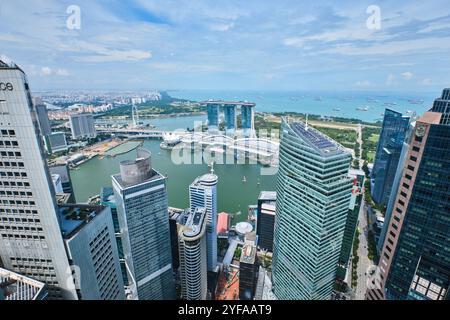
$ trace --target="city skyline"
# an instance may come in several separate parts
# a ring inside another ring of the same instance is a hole
[[[188,2],[171,1],[159,2],[134,0],[125,2],[113,1],[103,3],[83,1],[76,4],[80,10],[80,28],[68,29],[67,22],[74,12],[67,9],[73,4],[69,1],[40,1],[30,6],[24,1],[0,3],[1,56],[12,60],[23,67],[36,91],[53,89],[136,90],[155,88],[162,90],[178,89],[241,90],[348,90],[409,92],[436,91],[448,85],[450,78],[441,66],[448,62],[450,16],[443,12],[445,1],[421,2],[400,1],[379,3],[380,15],[380,28],[368,29],[367,22],[371,16],[370,1],[347,2],[325,1],[318,5],[286,1],[283,7],[266,1],[212,3],[205,1]]]

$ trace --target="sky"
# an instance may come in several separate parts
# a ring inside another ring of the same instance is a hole
[[[450,85],[450,8],[447,0],[418,1],[414,0],[367,1],[363,0],[330,1],[276,0],[118,0],[69,0],[0,0],[0,56],[5,60],[12,60],[24,69],[28,76],[33,90],[158,90],[285,90],[438,92]],[[71,8],[74,4],[80,9],[79,24]],[[379,20],[373,5],[379,9]]]

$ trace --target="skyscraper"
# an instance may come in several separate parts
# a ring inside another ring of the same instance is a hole
[[[84,138],[94,138],[97,136],[93,118],[92,114],[72,114],[70,117],[70,124],[72,136],[73,140]]]
[[[258,245],[261,249],[273,252],[273,241],[275,221],[276,205],[276,192],[262,191],[259,196],[257,207],[257,225]]]
[[[331,295],[340,253],[351,193],[352,181],[348,176],[352,155],[335,142],[318,131],[301,122],[295,122],[284,119],[282,125],[282,134],[280,146],[280,155],[277,185],[277,201],[274,243],[273,270],[273,290],[278,299],[301,300],[329,299]]]
[[[51,134],[51,127],[47,112],[47,110],[46,106],[40,98],[35,98],[33,100],[40,129],[41,135],[43,136],[47,136]]]
[[[229,104],[224,106],[224,111],[225,127],[226,133],[234,133],[237,128],[237,114],[236,109],[237,111],[237,106],[234,104]]]
[[[239,300],[253,300],[255,293],[258,277],[259,266],[257,262],[257,249],[255,244],[246,242],[243,247],[240,259],[239,272]]]
[[[255,135],[255,125],[254,121],[255,105],[254,103],[243,103],[241,106],[241,115],[242,125],[243,135],[246,137],[250,137]]]
[[[353,186],[349,209],[347,217],[341,249],[338,265],[337,274],[337,279],[344,282],[347,272],[348,265],[352,250],[358,223],[358,219],[363,198],[363,194],[362,190],[364,186],[365,176],[364,171],[351,169],[348,174],[353,181]]]
[[[70,269],[57,217],[56,204],[52,181],[45,162],[43,146],[26,76],[20,68],[14,65],[8,65],[0,61],[0,82],[3,86],[0,92],[0,160],[1,164],[0,173],[0,256],[5,268],[46,283],[49,290],[49,298],[63,297],[67,299],[77,299]]]
[[[208,103],[207,106],[208,127],[208,131],[212,132],[220,130],[219,129],[219,117],[220,109],[219,104],[215,103]]]
[[[180,263],[181,285],[181,293],[182,299],[189,300],[205,300],[207,295],[207,254],[206,231],[206,209],[197,207],[195,211],[190,213],[185,224],[179,227],[179,255]]]
[[[71,195],[70,199],[70,203],[75,203],[75,198],[71,179],[70,174],[70,172],[67,165],[54,165],[49,167],[49,170],[51,174],[58,174],[61,178],[63,192]]]
[[[400,184],[396,197],[390,219],[386,222],[388,227],[379,263],[379,276],[374,278],[372,282],[373,287],[368,293],[368,299],[421,300],[443,300],[448,299],[448,290],[450,286],[450,242],[449,238],[450,230],[449,210],[450,192],[450,89],[445,89],[441,98],[437,99],[432,109],[417,120],[402,173]]]
[[[75,267],[72,270],[77,280],[77,291],[80,299],[85,300],[125,300],[124,286],[120,267],[118,254],[110,208],[102,206],[80,205],[76,204],[74,205],[64,205],[59,208],[59,212],[61,224],[61,229],[70,263]]]
[[[378,204],[382,204],[386,205],[392,190],[393,182],[399,161],[403,145],[409,126],[410,118],[390,109],[386,109],[379,141],[378,144],[372,175],[372,185],[371,192],[373,200]]]
[[[215,271],[217,266],[217,189],[218,177],[214,173],[212,168],[212,172],[199,177],[190,185],[189,189],[190,209],[194,212],[198,207],[206,209],[207,215],[207,248],[208,252],[207,256],[208,262],[208,271]]]
[[[47,152],[50,154],[67,151],[68,147],[65,134],[64,132],[53,132],[55,133],[51,133],[48,135],[44,136],[44,141]]]
[[[152,168],[151,163],[151,153],[139,147],[136,160],[120,162],[120,174],[112,175],[112,182],[116,201],[118,217],[122,235],[122,241],[126,265],[129,272],[130,288],[133,298],[143,300],[169,300],[175,298],[175,287],[172,269],[172,264],[166,184],[166,178]]]

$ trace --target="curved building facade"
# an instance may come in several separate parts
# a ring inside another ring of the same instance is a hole
[[[205,300],[207,295],[207,248],[205,232],[206,230],[206,210],[203,208],[197,208],[194,212],[190,214],[185,225],[180,228],[179,239],[180,272],[181,276],[181,291],[182,299],[189,300]]]
[[[284,119],[282,126],[282,134],[280,150],[280,160],[277,185],[277,200],[275,230],[274,234],[273,289],[278,299],[289,300],[305,300],[330,299],[333,287],[351,195],[352,183],[348,176],[352,155],[334,141],[302,122],[290,122]]]
[[[197,178],[189,187],[190,210],[195,213],[196,208],[205,208],[207,215],[206,219],[207,223],[207,257],[208,271],[215,271],[217,264],[217,190],[218,176],[213,173],[209,173]]]

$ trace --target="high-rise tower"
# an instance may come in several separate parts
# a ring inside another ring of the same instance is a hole
[[[205,300],[207,296],[207,254],[206,231],[206,209],[197,207],[195,211],[190,213],[185,224],[179,227],[179,255],[180,263],[181,285],[181,291],[182,299],[189,300]]]
[[[417,120],[410,144],[390,217],[386,222],[388,226],[378,266],[379,273],[372,280],[372,286],[367,295],[369,299],[418,300],[444,300],[449,298],[448,291],[450,287],[450,218],[450,98],[450,89],[445,89],[441,98],[436,100],[432,109]]]
[[[44,151],[36,114],[31,98],[29,85],[25,73],[18,67],[14,65],[8,65],[0,61],[0,256],[6,268],[24,275],[34,278],[47,284],[49,290],[48,298],[55,298],[77,299],[71,271],[67,258],[57,216],[55,196],[51,178],[44,157]]]
[[[352,180],[347,177],[352,157],[349,152],[332,140],[304,123],[284,120],[282,124],[282,131],[277,189],[277,198],[274,240],[273,277],[274,294],[280,299],[302,300],[329,299],[333,288],[351,196]]]
[[[214,174],[214,170],[212,168],[212,172],[199,177],[190,185],[189,189],[190,209],[194,212],[198,207],[206,209],[207,215],[207,248],[208,252],[207,256],[208,262],[208,271],[215,271],[217,264],[217,190],[218,176]]]
[[[375,158],[374,166],[372,172],[372,184],[371,193],[374,201],[379,204],[387,205],[391,192],[394,181],[395,174],[400,158],[403,145],[409,126],[410,118],[390,109],[386,109],[385,112],[382,128]]]
[[[137,149],[137,160],[123,161],[120,165],[120,174],[112,175],[112,181],[116,202],[119,224],[121,229],[123,250],[130,281],[129,288],[133,298],[143,300],[167,300],[175,298],[175,286],[172,271],[172,263],[168,213],[168,207],[166,185],[166,178],[153,169],[151,165],[151,153],[144,149]]]

